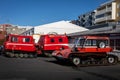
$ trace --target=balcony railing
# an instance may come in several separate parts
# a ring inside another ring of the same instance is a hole
[[[107,16],[95,19],[95,23],[104,21],[111,20],[112,20],[112,18],[110,14],[109,16]]]
[[[99,11],[97,11],[96,15],[98,15],[103,14],[107,12],[111,12],[112,11],[112,7],[110,7]]]

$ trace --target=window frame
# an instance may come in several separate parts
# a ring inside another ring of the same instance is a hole
[[[25,43],[30,43],[30,38],[28,37],[24,37],[23,39],[22,37],[22,42]]]
[[[53,43],[55,42],[55,39],[54,38],[50,38],[50,42]]]
[[[17,43],[19,39],[17,38],[19,37],[13,36],[11,38],[11,42],[16,42]]]

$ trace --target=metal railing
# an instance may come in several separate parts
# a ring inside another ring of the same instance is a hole
[[[112,12],[112,7],[110,7],[99,11],[97,11],[96,15],[104,14],[104,13],[108,12]]]
[[[112,18],[110,14],[109,16],[107,16],[95,19],[95,23],[98,22],[110,20],[112,20]]]

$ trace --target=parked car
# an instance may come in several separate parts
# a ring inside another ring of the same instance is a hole
[[[0,45],[0,56],[3,52],[3,45]]]

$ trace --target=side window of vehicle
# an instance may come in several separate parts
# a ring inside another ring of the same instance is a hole
[[[63,39],[61,38],[59,38],[59,42],[63,42]]]
[[[108,46],[108,40],[105,40],[106,46]]]
[[[95,40],[94,39],[92,45],[95,46],[97,45],[97,41]]]
[[[30,38],[23,38],[23,42],[28,42],[26,43],[30,42]]]
[[[52,42],[55,42],[54,38],[52,38],[51,37],[50,42],[54,43]]]
[[[88,46],[96,46],[97,45],[97,41],[95,40],[90,39],[92,40],[87,40],[85,45]]]
[[[85,44],[85,46],[91,46],[92,44],[92,40],[87,40]]]
[[[12,37],[11,40],[11,42],[18,42],[18,37]]]

